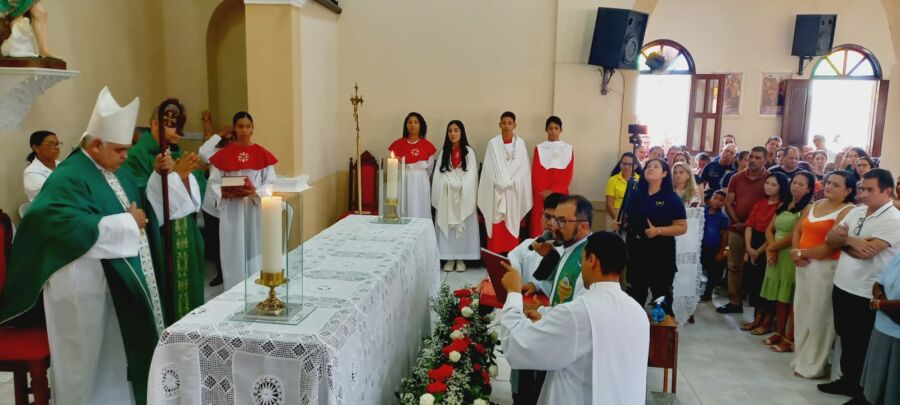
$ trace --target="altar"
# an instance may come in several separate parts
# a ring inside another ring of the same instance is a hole
[[[372,216],[349,216],[312,238],[290,253],[290,277],[299,276],[299,254],[303,253],[304,278],[303,304],[315,305],[315,310],[298,325],[231,321],[231,316],[242,310],[245,284],[248,291],[256,291],[260,301],[267,292],[249,280],[239,284],[198,308],[164,331],[154,353],[148,384],[148,403],[153,404],[368,404],[392,403],[400,380],[415,362],[421,339],[431,332],[429,301],[439,288],[439,264],[435,232],[431,220],[414,219],[406,225],[374,224]]]

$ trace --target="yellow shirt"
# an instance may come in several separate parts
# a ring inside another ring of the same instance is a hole
[[[608,200],[611,195],[614,200],[614,208],[618,209],[621,208],[627,186],[628,180],[624,178],[620,172],[610,177],[608,181],[605,194],[606,194]],[[639,175],[635,174],[634,177],[636,182],[639,178]]]

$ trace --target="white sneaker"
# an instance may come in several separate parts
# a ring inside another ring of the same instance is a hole
[[[443,270],[445,272],[449,272],[453,271],[454,265],[454,260],[448,260],[443,267],[442,271]]]
[[[464,260],[457,260],[455,270],[458,272],[465,272],[467,268],[466,267]]]

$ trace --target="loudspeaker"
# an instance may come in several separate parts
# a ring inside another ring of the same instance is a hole
[[[836,26],[837,15],[797,15],[795,25],[792,50],[791,56],[818,56],[828,54],[833,45],[834,34]]]
[[[612,69],[637,69],[638,56],[643,45],[643,40],[648,18],[647,14],[631,10],[608,8],[599,7],[598,11],[588,63],[594,65]]]

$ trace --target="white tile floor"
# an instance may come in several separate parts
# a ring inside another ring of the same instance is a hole
[[[748,312],[743,315],[720,315],[714,312],[714,303],[700,304],[696,314],[696,323],[680,328],[679,368],[677,385],[678,389],[675,395],[658,393],[662,388],[662,370],[651,368],[648,372],[648,403],[661,404],[753,404],[813,404],[817,405],[842,404],[850,398],[824,394],[817,391],[816,384],[823,381],[807,380],[793,376],[789,365],[793,355],[774,353],[760,343],[760,338],[738,330],[739,324],[752,315]],[[512,405],[508,363],[500,358],[500,375],[494,379],[491,400],[502,405]],[[472,269],[463,273],[442,273],[442,280],[454,288],[477,284],[487,275],[483,269]],[[12,374],[0,372],[0,405],[14,405]],[[221,287],[207,288],[207,296],[214,296],[221,292]],[[721,297],[716,297],[715,304],[725,303]],[[208,272],[207,281],[214,275]]]

